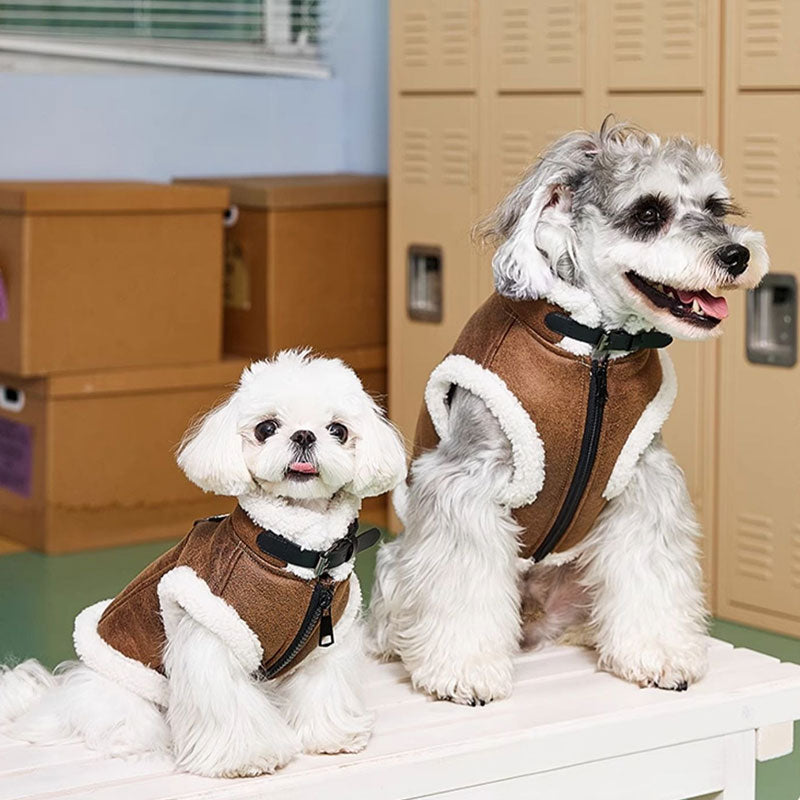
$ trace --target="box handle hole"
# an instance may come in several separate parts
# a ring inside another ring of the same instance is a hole
[[[16,413],[21,412],[25,405],[25,394],[23,390],[12,386],[0,384],[0,409],[11,411]]]

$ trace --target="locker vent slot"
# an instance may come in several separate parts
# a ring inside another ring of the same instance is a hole
[[[613,29],[612,35],[613,39],[612,50],[614,61],[638,61],[643,60],[645,51],[645,15],[643,2],[639,0],[617,0],[614,5],[612,17]]]
[[[547,8],[545,27],[545,47],[547,62],[553,64],[570,64],[576,61],[579,47],[578,36],[578,10],[575,2],[558,2],[549,4]]]
[[[442,318],[442,251],[440,247],[423,245],[410,245],[408,249],[407,264],[408,275],[407,288],[407,315],[412,319],[429,322],[440,322]]]
[[[429,64],[430,50],[430,20],[427,13],[420,11],[409,11],[404,16],[402,26],[402,53],[403,63],[406,67],[415,68],[425,67]]]
[[[467,10],[455,9],[443,10],[441,23],[442,31],[442,61],[447,66],[462,66],[468,63],[470,47],[469,24],[469,16]]]
[[[526,169],[532,162],[534,155],[533,151],[534,147],[531,135],[526,131],[507,130],[502,133],[501,140],[501,171],[503,186],[506,190],[510,188],[519,180]]]
[[[746,57],[750,58],[769,57],[778,57],[782,48],[782,29],[783,4],[781,0],[747,0],[744,11],[744,49]]]
[[[443,131],[442,146],[442,170],[444,184],[469,185],[471,180],[470,157],[470,137],[469,132],[462,129],[447,129]]]
[[[738,516],[738,524],[735,543],[735,561],[737,570],[740,575],[756,580],[767,581],[771,580],[773,576],[773,524],[772,519],[755,515],[742,514]]]
[[[800,523],[796,523],[794,526],[791,539],[791,551],[790,578],[792,585],[796,588],[800,588]]]
[[[750,134],[744,137],[743,163],[744,169],[744,195],[752,197],[775,197],[779,196],[780,172],[780,155],[779,140],[776,134]]]
[[[665,0],[662,11],[663,17],[663,37],[662,44],[664,58],[669,60],[690,59],[694,57],[698,50],[698,19],[697,6],[695,0]]]
[[[525,65],[530,63],[532,51],[530,9],[525,6],[506,6],[502,11],[500,51],[502,64],[511,65]]]
[[[406,183],[429,183],[431,169],[431,133],[425,129],[415,129],[407,128],[402,131],[402,174]]]

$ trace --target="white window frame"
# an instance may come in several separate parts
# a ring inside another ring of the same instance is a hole
[[[235,73],[325,78],[330,77],[330,68],[320,60],[319,55],[302,54],[290,39],[289,16],[289,0],[261,0],[264,4],[265,40],[263,44],[227,44],[223,42],[155,39],[134,43],[129,38],[68,38],[10,34],[0,31],[0,71],[40,72],[44,69],[57,72],[86,71],[108,72],[110,67],[116,70],[159,68]]]

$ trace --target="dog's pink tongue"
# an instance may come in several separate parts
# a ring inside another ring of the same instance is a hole
[[[701,292],[677,290],[678,295],[682,303],[689,304],[696,298],[700,306],[707,315],[719,319],[725,319],[728,315],[728,306],[725,297],[717,297],[711,294],[706,290],[699,291]]]
[[[312,464],[307,462],[293,462],[289,467],[291,471],[308,474],[315,474],[317,471],[316,467]]]

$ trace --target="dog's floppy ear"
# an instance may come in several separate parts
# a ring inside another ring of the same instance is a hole
[[[177,459],[178,464],[190,480],[205,491],[228,496],[239,496],[252,486],[252,478],[246,465],[242,448],[243,442],[238,430],[238,406],[236,392],[231,397],[208,413],[188,430],[179,448]]]
[[[546,295],[555,280],[555,274],[545,255],[537,246],[536,232],[543,211],[551,202],[553,191],[552,186],[540,186],[534,192],[508,237],[497,249],[492,260],[495,286],[500,294],[517,299],[534,299]]]
[[[585,172],[600,150],[605,133],[594,134],[578,130],[555,141],[488,218],[476,227],[476,236],[481,240],[499,244],[492,261],[495,287],[499,293],[514,299],[533,299],[546,296],[556,279],[556,266],[561,256],[575,257],[571,215],[572,193],[570,187],[581,172]]]
[[[366,497],[379,495],[392,489],[404,480],[407,471],[405,447],[401,435],[371,398],[366,397],[366,408],[355,445],[355,473],[349,490],[358,497]]]

